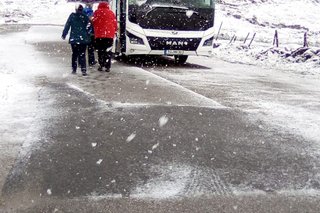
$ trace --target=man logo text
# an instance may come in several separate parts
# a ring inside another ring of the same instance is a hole
[[[166,41],[166,45],[171,46],[187,46],[188,44],[188,42],[186,41]]]

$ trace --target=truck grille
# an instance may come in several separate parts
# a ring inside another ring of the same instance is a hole
[[[196,51],[201,41],[201,38],[167,38],[151,37],[147,37],[147,39],[152,50],[177,50],[192,51]]]

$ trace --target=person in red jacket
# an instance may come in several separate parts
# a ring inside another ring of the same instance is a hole
[[[107,69],[104,71],[109,72],[111,67],[111,50],[108,51],[113,44],[113,40],[115,36],[115,34],[117,30],[117,23],[116,18],[114,13],[110,10],[109,5],[107,2],[102,2],[98,4],[98,9],[94,12],[92,21],[93,23],[95,38],[96,42],[96,46],[98,53],[99,71],[103,71],[103,68]]]

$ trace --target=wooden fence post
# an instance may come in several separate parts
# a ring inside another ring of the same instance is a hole
[[[308,47],[307,36],[307,32],[305,32],[304,35],[304,47]]]
[[[217,34],[216,39],[217,40],[220,33],[220,32],[223,22],[221,22],[219,29]]]
[[[231,39],[229,43],[230,45],[232,43],[236,35],[234,34]]]
[[[273,43],[273,47],[275,44],[278,49],[279,46],[278,36],[278,32],[276,29],[275,32]]]
[[[256,34],[255,32],[248,46],[249,47],[250,47],[256,35]]]
[[[250,34],[251,33],[248,33],[244,41],[244,45],[245,44]]]

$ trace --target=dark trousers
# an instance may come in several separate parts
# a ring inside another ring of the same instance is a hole
[[[110,51],[106,50],[111,47],[112,47],[113,43],[113,38],[96,38],[95,42],[97,51],[98,51],[98,61],[100,66],[105,68],[110,69],[111,65],[111,55],[112,57],[111,49]]]
[[[72,68],[73,72],[76,72],[78,63],[81,68],[81,70],[84,74],[86,71],[86,59],[85,54],[87,46],[86,44],[71,44],[72,52]]]
[[[94,40],[94,36],[91,37],[91,42],[88,46],[88,61],[89,65],[94,65],[95,63],[95,57],[94,52],[95,48],[94,45],[95,41]]]

